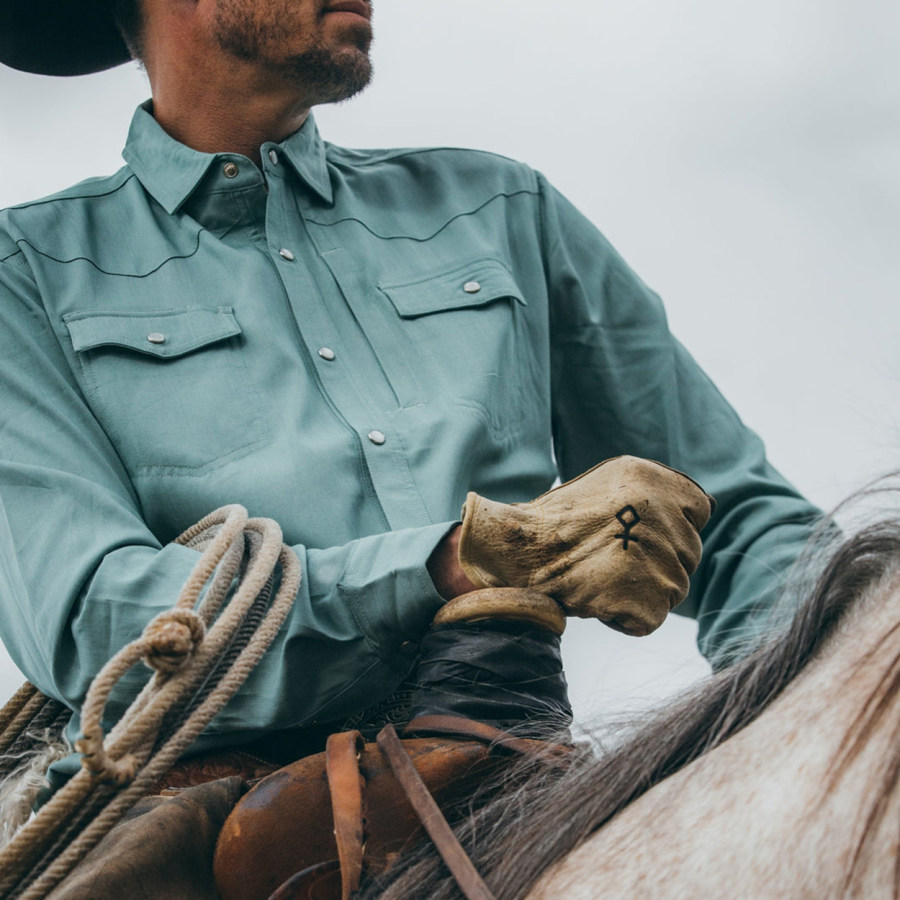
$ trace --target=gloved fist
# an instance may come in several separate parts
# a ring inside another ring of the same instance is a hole
[[[469,492],[464,508],[458,559],[468,578],[479,587],[527,587],[546,593],[560,603],[570,615],[598,619],[615,629],[633,635],[647,635],[663,623],[667,613],[687,596],[689,577],[702,557],[699,533],[710,517],[714,501],[688,476],[661,464],[627,455],[606,461],[526,504],[502,504]]]

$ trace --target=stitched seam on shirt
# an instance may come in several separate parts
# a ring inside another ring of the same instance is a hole
[[[86,200],[106,197],[116,193],[120,190],[132,179],[136,178],[135,173],[131,172],[121,184],[110,190],[101,193],[93,194],[88,193],[69,196],[54,196],[10,207],[11,210],[23,210],[52,203],[71,200]],[[117,177],[114,174],[111,178]]]
[[[394,235],[380,234],[360,219],[352,216],[344,217],[331,222],[326,222],[307,216],[308,221],[320,226],[332,226],[347,222],[356,222],[376,237],[383,240],[408,240],[423,243],[431,240],[457,220],[466,217],[474,215],[499,198],[511,199],[521,195],[536,196],[536,190],[523,189],[511,193],[499,192],[474,209],[460,213],[450,218],[439,228],[434,232],[426,237],[418,237],[404,234]]]
[[[260,430],[248,441],[226,452],[220,453],[207,462],[192,466],[177,464],[136,463],[126,465],[127,470],[136,474],[154,475],[161,477],[192,477],[201,476],[217,470],[226,464],[247,455],[253,448],[270,441],[273,435],[266,419],[262,419],[263,413],[258,413],[255,421],[266,421],[265,428]]]
[[[422,148],[412,148],[394,151],[389,149],[372,151],[355,151],[360,152],[380,153],[377,158],[365,161],[347,160],[346,164],[358,168],[366,167],[380,164],[387,160],[393,160],[405,158],[411,156],[435,153],[458,153],[468,155],[482,155],[512,163],[528,171],[533,172],[529,167],[519,161],[504,155],[485,150],[460,147],[424,147]],[[353,150],[326,143],[326,160],[328,160],[327,149],[335,150],[334,156],[339,156],[342,151],[354,152]]]
[[[408,287],[419,286],[439,279],[443,279],[455,274],[470,271],[487,263],[494,263],[512,277],[512,273],[510,269],[500,258],[486,256],[474,259],[466,263],[410,281],[395,283],[378,283],[378,287],[385,291],[395,290]],[[479,303],[484,301],[476,300],[473,303]]]
[[[0,264],[6,265],[16,268],[34,283],[36,280],[30,264],[26,256],[20,248],[0,260]]]
[[[179,307],[169,308],[157,311],[153,310],[141,311],[112,309],[100,311],[81,311],[64,314],[62,318],[64,322],[83,320],[89,318],[136,318],[140,319],[147,318],[164,318],[175,316],[189,315],[195,312],[213,312],[220,314],[233,316],[234,312],[233,306],[219,306],[217,307]]]
[[[538,203],[537,215],[540,240],[540,244],[542,251],[542,263],[545,275],[545,281],[549,284],[549,257],[554,248],[550,247],[550,233],[547,221],[547,206],[549,201],[545,191],[540,189],[540,179],[539,181],[539,188],[537,193]]]
[[[92,260],[86,257],[78,257],[67,259],[60,259],[35,247],[31,242],[23,238],[16,241],[16,245],[25,244],[36,253],[55,262],[62,264],[67,264],[79,261],[87,262],[102,274],[110,276],[134,278],[144,278],[157,272],[171,261],[191,258],[199,252],[201,235],[208,229],[200,229],[197,233],[197,245],[189,254],[171,256],[162,261],[159,265],[145,273],[135,273],[108,271],[102,268]]]
[[[392,443],[391,458],[399,475],[406,483],[408,489],[411,493],[411,499],[417,505],[419,513],[423,516],[426,523],[433,524],[433,520],[430,515],[408,462],[409,454],[409,449],[405,446],[405,442],[399,433]],[[406,499],[410,499],[409,494]]]

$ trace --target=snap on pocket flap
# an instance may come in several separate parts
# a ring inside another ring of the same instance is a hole
[[[400,316],[410,318],[446,310],[482,306],[502,298],[512,298],[523,305],[527,305],[522,292],[508,269],[497,260],[480,260],[438,275],[400,284],[379,284],[380,288],[389,298]]]
[[[241,330],[231,307],[199,308],[146,312],[78,312],[65,315],[63,319],[68,329],[74,350],[80,352],[107,346],[118,346],[160,358],[177,357],[199,348],[240,334]]]

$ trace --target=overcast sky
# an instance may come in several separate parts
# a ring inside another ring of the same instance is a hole
[[[773,462],[816,502],[828,508],[869,478],[900,465],[896,392],[900,375],[897,247],[900,228],[900,5],[894,0],[680,0],[537,2],[533,0],[380,0],[376,5],[375,83],[360,99],[316,112],[325,139],[351,146],[454,145],[488,149],[529,162],[543,172],[589,216],[666,301],[672,326],[743,416],[765,438]],[[39,197],[91,175],[115,171],[133,107],[148,95],[148,86],[135,66],[77,79],[46,79],[0,68],[0,207]],[[619,709],[679,686],[705,670],[692,648],[693,624],[676,619],[655,636],[640,640],[622,638],[593,623],[578,623],[566,637],[566,664],[578,709]],[[0,661],[0,696],[11,692],[20,677],[7,661]]]

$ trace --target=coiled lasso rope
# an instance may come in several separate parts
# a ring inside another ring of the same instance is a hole
[[[213,512],[180,536],[175,542],[202,552],[173,609],[157,616],[138,639],[124,647],[104,667],[92,682],[81,710],[82,737],[75,745],[82,754],[82,767],[0,851],[0,897],[19,900],[37,900],[46,896],[141,797],[148,793],[241,686],[266,651],[288,615],[300,584],[301,570],[297,556],[282,540],[281,528],[273,520],[249,518],[244,508],[233,504]],[[131,667],[142,660],[156,672],[108,735],[103,735],[102,718],[112,688]],[[280,585],[274,599],[269,602],[279,564],[281,568]]]

